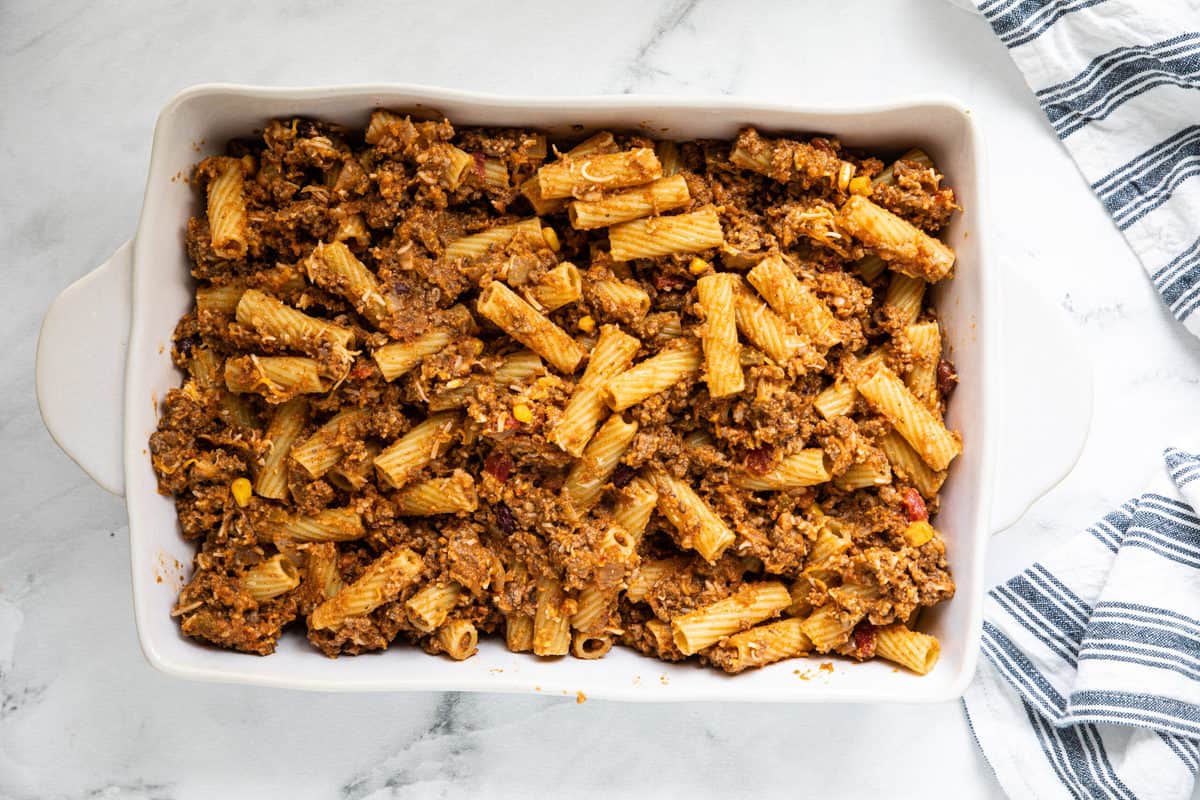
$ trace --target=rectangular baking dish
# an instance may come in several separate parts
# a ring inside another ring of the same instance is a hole
[[[551,98],[502,97],[409,86],[279,89],[215,85],[189,88],[168,103],[157,121],[143,209],[132,249],[132,308],[124,389],[123,475],[129,515],[136,622],[144,655],[157,669],[184,678],[317,690],[444,690],[546,693],[644,701],[933,702],[958,697],[973,674],[980,638],[984,551],[989,536],[999,383],[997,277],[986,256],[984,174],[979,133],[969,111],[951,99],[919,100],[867,108],[823,109],[729,98],[607,97]],[[508,652],[500,641],[481,641],[479,655],[460,664],[401,645],[377,654],[328,660],[297,635],[284,636],[275,655],[256,657],[209,648],[183,638],[169,613],[192,560],[193,546],[180,538],[172,499],[159,495],[145,447],[157,421],[157,403],[180,379],[169,358],[171,331],[194,297],[182,238],[188,217],[198,212],[198,195],[183,179],[200,158],[218,151],[228,139],[261,129],[269,119],[303,114],[362,128],[372,108],[445,113],[455,124],[531,127],[574,138],[597,128],[641,130],[652,136],[673,138],[732,137],[748,123],[770,132],[820,132],[838,135],[846,145],[893,151],[917,145],[929,152],[958,194],[963,211],[955,217],[945,238],[959,252],[955,278],[938,287],[936,301],[961,383],[949,407],[948,424],[962,432],[966,448],[945,487],[937,526],[946,536],[958,596],[924,615],[921,627],[942,641],[942,659],[931,674],[921,678],[880,660],[861,664],[820,657],[788,661],[732,677],[691,664],[667,665],[618,647],[602,660],[542,659]],[[77,437],[111,435],[76,419]],[[54,428],[44,395],[42,411],[60,442],[72,436]],[[122,481],[92,472],[109,489]],[[42,357],[39,352],[39,394],[44,394]]]

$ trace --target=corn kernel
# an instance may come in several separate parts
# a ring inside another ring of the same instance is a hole
[[[237,504],[241,507],[247,506],[252,496],[252,485],[248,479],[242,477],[233,480],[230,487],[233,497]]]
[[[915,547],[919,547],[931,540],[936,534],[935,530],[927,521],[921,520],[910,523],[906,528],[903,533],[904,538],[909,545]]]
[[[839,191],[846,191],[854,173],[855,169],[854,165],[848,162],[842,162],[838,175],[837,186]]]
[[[815,503],[810,507],[810,510],[814,516],[821,517],[825,516],[825,515],[819,504]]]
[[[588,315],[581,318],[578,323],[578,328],[585,333],[590,333],[594,331],[596,327],[596,323],[593,317]]]
[[[711,266],[708,262],[701,258],[697,257],[692,259],[689,266],[689,271],[694,275],[700,275],[708,271]]]
[[[849,190],[851,194],[869,196],[872,192],[872,184],[870,178],[863,176],[859,176],[850,180],[849,185]]]
[[[542,232],[543,238],[548,246],[555,252],[558,252],[561,248],[561,244],[557,233],[551,227],[543,227]]]
[[[513,407],[512,413],[513,417],[519,422],[527,424],[533,421],[533,414],[531,409],[525,404],[518,404]]]

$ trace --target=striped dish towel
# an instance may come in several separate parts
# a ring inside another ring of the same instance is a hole
[[[1200,0],[978,0],[978,8],[1009,51],[1037,98],[1053,128],[1142,263],[1169,309],[1194,335],[1200,333],[1200,171]]]
[[[975,736],[1003,788],[1012,798],[1110,798],[1160,800],[1190,797],[1200,761],[1200,516],[1200,456],[1169,448],[1165,454],[1166,474],[1141,496],[1130,501],[1066,543],[1060,550],[990,592],[985,602],[983,652],[979,672],[962,700]]]

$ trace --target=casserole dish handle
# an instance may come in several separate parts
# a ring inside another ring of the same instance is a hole
[[[1093,399],[1093,376],[1087,347],[1077,327],[1059,305],[1025,280],[1015,269],[1001,269],[1001,317],[1002,385],[998,465],[992,509],[992,530],[997,533],[1011,526],[1036,502],[1069,474],[1082,452],[1091,423]]]
[[[124,379],[131,315],[132,243],[127,241],[105,262],[63,290],[50,305],[43,320],[38,338],[35,383],[40,412],[51,437],[80,467],[104,489],[121,496],[124,492],[122,448]]]

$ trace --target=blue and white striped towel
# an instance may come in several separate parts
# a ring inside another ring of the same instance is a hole
[[[1200,761],[1200,515],[1200,456],[1169,448],[1165,454],[1166,474],[1139,498],[1130,501],[1066,543],[1061,549],[988,593],[984,615],[983,653],[979,673],[963,698],[977,740],[1006,792],[1013,798],[1110,798],[1162,800],[1190,797]]]
[[[1200,172],[1200,0],[977,0],[978,6],[1023,73],[1055,131],[1144,266],[1169,309],[1194,335],[1200,333]]]
[[[986,601],[982,659],[977,677],[963,698],[976,738],[1005,790],[1013,798],[1181,800],[1191,796],[1200,762],[1200,516],[1200,457],[1174,449],[1166,451],[1167,478],[1076,537],[1057,552],[990,592]],[[1170,311],[1194,334],[1200,335],[1200,53],[1200,0],[976,0],[979,9],[1019,66],[1057,134],[1142,263]]]

